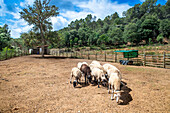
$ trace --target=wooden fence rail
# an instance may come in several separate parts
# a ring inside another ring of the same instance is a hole
[[[96,60],[101,61],[114,62],[116,63],[120,61],[121,60],[126,60],[128,59],[124,58],[122,53],[118,53],[113,51],[79,51],[69,50],[71,51],[65,50],[66,51],[59,49],[52,49],[51,51],[50,49],[50,54],[56,56],[68,57],[84,59]],[[170,54],[166,54],[164,51],[164,54],[160,55],[148,55],[144,53],[145,54],[139,54],[137,58],[131,58],[128,60],[132,60],[134,65],[139,65],[155,67],[166,68],[170,69]]]

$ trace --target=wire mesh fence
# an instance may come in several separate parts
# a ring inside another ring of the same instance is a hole
[[[8,49],[4,51],[0,51],[0,61],[9,59],[15,57],[27,55],[29,54],[27,50],[17,50],[17,51],[13,49],[9,50]]]

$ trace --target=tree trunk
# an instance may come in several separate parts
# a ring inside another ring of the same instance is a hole
[[[43,45],[42,46],[42,56],[44,59],[44,50],[45,42],[44,35],[43,31],[42,24],[40,24],[40,29],[42,41]]]

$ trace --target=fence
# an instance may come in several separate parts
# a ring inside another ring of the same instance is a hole
[[[51,49],[50,52],[51,55],[62,57],[81,58],[79,59],[88,59],[102,61],[113,62],[118,63],[120,59],[121,60],[126,60],[128,59],[124,58],[122,53],[118,53],[113,51],[82,51],[78,51],[67,49],[64,50],[60,49]],[[149,55],[145,53],[143,54],[139,54],[137,58],[131,58],[128,60],[132,60],[134,65],[139,65],[155,67],[166,68],[170,69],[170,54],[166,54],[165,51],[163,55]]]
[[[17,50],[19,51],[13,50],[8,50],[0,52],[0,61],[9,59],[15,57],[21,56],[28,55],[28,51],[26,50]]]

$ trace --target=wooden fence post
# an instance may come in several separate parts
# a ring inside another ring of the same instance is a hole
[[[66,56],[67,58],[68,56],[68,49],[67,47]]]
[[[74,52],[76,52],[76,56],[74,57],[78,58],[77,53],[77,51]]]
[[[88,61],[90,59],[89,54],[89,50],[88,53]]]
[[[60,55],[60,47],[59,49],[59,57]]]
[[[72,56],[72,48],[71,50],[71,58]]]
[[[115,62],[117,62],[117,53],[115,51]]]
[[[12,50],[10,50],[10,58],[12,58]]]
[[[5,56],[5,60],[7,60],[7,54],[8,50],[6,50]]]
[[[1,51],[0,53],[0,62],[1,60]]]
[[[146,54],[144,52],[144,64],[142,65],[146,66]]]
[[[14,57],[16,57],[16,49],[14,52]]]
[[[97,59],[97,50],[96,52],[96,61]]]
[[[165,62],[166,53],[164,51],[163,58],[163,68],[166,68],[166,60]]]
[[[83,51],[81,51],[81,57],[83,60],[82,53],[83,55]]]
[[[106,51],[104,51],[104,60],[106,63]]]
[[[58,52],[57,54],[57,50],[53,50],[55,51],[54,55],[57,56]]]
[[[114,59],[113,55],[114,53],[112,50],[112,59]]]
[[[22,50],[20,50],[20,56],[22,56]]]

